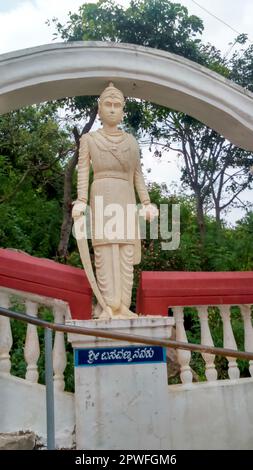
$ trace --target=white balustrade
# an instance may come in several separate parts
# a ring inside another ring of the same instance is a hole
[[[13,295],[20,297],[25,303],[27,314],[32,316],[37,317],[38,313],[38,308],[41,304],[52,308],[55,322],[64,324],[66,318],[70,317],[69,306],[64,302],[59,300],[47,298],[37,295],[0,287],[0,306],[7,309],[10,308],[11,302],[10,300]],[[40,350],[38,334],[36,326],[28,323],[24,351],[24,355],[27,365],[26,376],[26,380],[34,383],[38,383],[38,369],[37,364],[40,354]],[[67,357],[63,332],[56,332],[54,338],[53,355],[54,387],[56,391],[63,391],[65,386],[64,373],[67,362]],[[12,335],[10,323],[10,318],[0,315],[0,373],[5,373],[10,374],[11,367],[10,352],[12,345]],[[223,322],[223,347],[229,349],[237,350],[237,347],[232,328],[230,314],[230,305],[219,305],[220,312]],[[191,383],[193,379],[192,371],[190,366],[191,352],[186,350],[177,349],[177,359],[180,366],[180,377],[183,384]],[[208,306],[196,306],[201,328],[201,344],[213,347],[213,341],[208,321]],[[253,329],[251,317],[251,305],[240,305],[241,312],[244,323],[245,341],[245,350],[253,353]],[[182,342],[188,342],[184,324],[184,307],[172,307],[176,325],[176,340]],[[215,356],[209,353],[201,353],[206,365],[205,374],[208,382],[217,381],[217,373],[214,362]],[[228,373],[230,379],[238,379],[240,374],[235,357],[227,357],[229,365]],[[249,364],[250,375],[253,376],[253,359]]]
[[[24,355],[27,365],[26,375],[25,379],[33,383],[37,383],[39,375],[38,371],[37,362],[39,358],[40,354],[40,348],[38,334],[37,330],[37,326],[27,323],[27,327],[26,338],[25,342]],[[34,316],[32,317],[37,317],[38,313],[38,303],[28,300],[25,301],[26,311],[27,315]]]
[[[64,391],[65,386],[64,375],[64,371],[66,367],[67,361],[65,344],[64,337],[64,333],[62,332],[56,331],[55,334],[53,352],[53,359],[54,381],[54,387],[55,391]],[[55,323],[64,323],[66,310],[61,304],[57,304],[53,307],[54,319]]]
[[[231,314],[229,305],[220,305],[219,308],[223,323],[223,347],[229,349],[238,350],[237,345],[234,336],[231,323]],[[240,373],[235,357],[227,357],[228,363],[228,374],[230,379],[237,379],[240,377]]]
[[[220,305],[218,306],[223,323],[223,348],[229,349],[237,351],[238,349],[235,339],[232,327],[230,305]],[[244,323],[244,332],[245,340],[244,349],[249,352],[253,352],[253,331],[251,305],[239,305]],[[200,343],[207,346],[214,347],[212,336],[208,321],[208,305],[196,306],[201,328],[201,339]],[[177,356],[181,371],[180,375],[182,383],[188,383],[192,382],[192,371],[190,367],[191,352],[189,351],[177,349]],[[176,341],[188,342],[184,325],[184,311],[183,307],[172,307],[176,325]],[[211,382],[217,380],[217,371],[215,367],[215,355],[203,351],[202,356],[205,362],[205,373],[207,381]],[[228,363],[228,374],[230,379],[240,379],[240,371],[235,358],[233,357],[227,357]],[[249,371],[251,376],[253,377],[253,360],[249,360]]]
[[[0,315],[0,372],[10,374],[11,365],[10,356],[9,352],[12,346],[12,335],[10,323],[10,318]],[[10,299],[8,293],[0,291],[0,306],[4,308],[9,309],[10,305]]]
[[[183,384],[186,383],[191,383],[193,377],[191,369],[189,365],[191,358],[191,351],[185,350],[177,349],[177,358],[181,369],[180,373],[180,377]],[[183,342],[188,342],[184,325],[184,307],[173,307],[173,315],[175,319],[176,329],[176,340]]]
[[[35,294],[14,290],[0,286],[0,306],[4,308],[9,309],[11,305],[11,299],[14,295],[20,302],[25,303],[26,310],[26,314],[37,318],[39,306],[46,306],[53,310],[55,323],[64,323],[66,318],[71,318],[68,304],[61,300],[49,298]],[[27,323],[27,327],[24,350],[24,356],[27,366],[25,379],[30,382],[37,383],[39,377],[37,364],[40,354],[40,347],[37,326]],[[64,380],[64,371],[66,367],[66,352],[64,338],[64,333],[60,332],[56,332],[54,341],[53,354],[54,382],[55,390],[64,390],[65,383]],[[12,346],[12,335],[9,318],[0,315],[0,373],[2,372],[10,374],[11,362],[9,353]]]
[[[201,344],[212,347],[214,346],[208,322],[208,306],[197,306],[196,308],[200,322],[201,330]],[[214,362],[215,358],[214,354],[206,353],[201,353],[206,365],[205,369],[205,373],[207,381],[213,381],[217,380],[217,373]]]
[[[251,316],[251,306],[249,305],[241,305],[240,307],[242,316],[244,321],[244,331],[245,341],[244,339],[245,345],[245,350],[249,352],[253,352],[253,330]],[[253,376],[253,360],[249,360],[249,371],[251,376]]]

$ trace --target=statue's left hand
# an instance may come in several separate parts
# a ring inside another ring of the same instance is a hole
[[[154,220],[155,217],[158,217],[159,213],[159,211],[156,206],[156,205],[150,203],[148,204],[143,205],[143,214],[146,220],[150,222]]]

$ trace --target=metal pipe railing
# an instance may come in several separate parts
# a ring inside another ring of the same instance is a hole
[[[19,313],[0,307],[0,314],[7,317],[36,325],[44,328],[48,328],[55,331],[59,331],[67,333],[74,333],[89,336],[95,336],[105,338],[112,339],[134,343],[158,346],[169,348],[203,352],[211,354],[224,356],[227,357],[234,357],[240,359],[253,360],[253,353],[234,350],[190,343],[181,342],[173,340],[169,340],[150,338],[138,335],[131,335],[117,332],[113,332],[101,329],[88,328],[82,327],[70,326],[62,324],[48,322],[28,315]]]
[[[53,365],[52,342],[52,330],[48,328],[44,328],[45,348],[45,373],[46,395],[46,412],[47,434],[47,450],[55,450],[55,425],[54,402],[54,393],[53,370]]]

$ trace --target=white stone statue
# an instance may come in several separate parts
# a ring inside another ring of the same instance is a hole
[[[86,273],[98,301],[95,311],[95,316],[101,319],[133,318],[137,315],[130,311],[133,280],[133,266],[141,261],[141,245],[138,233],[138,219],[134,210],[136,209],[135,188],[144,207],[144,212],[147,220],[152,220],[157,214],[157,209],[150,204],[150,199],[145,184],[141,168],[138,143],[134,137],[117,127],[123,119],[124,95],[111,83],[102,93],[99,100],[99,114],[102,124],[102,129],[83,135],[80,141],[80,146],[78,166],[78,198],[74,203],[72,215],[76,222],[86,210],[88,195],[90,163],[93,166],[94,178],[90,193],[90,204],[92,219],[92,241],[95,256],[96,280],[91,269],[91,264],[87,256],[87,240],[84,248],[84,239],[78,242],[79,250]],[[113,213],[117,214],[112,220]]]

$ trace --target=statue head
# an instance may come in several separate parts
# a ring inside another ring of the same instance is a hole
[[[123,110],[125,102],[123,93],[118,89],[114,86],[112,82],[110,82],[108,87],[106,87],[100,96],[98,110],[99,116],[102,122],[113,126],[118,125],[122,121],[123,117]]]

